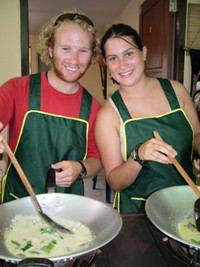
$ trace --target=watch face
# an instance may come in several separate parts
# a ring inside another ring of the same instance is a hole
[[[131,153],[131,158],[136,161],[137,160],[136,155],[135,148]]]
[[[137,157],[135,149],[133,151],[133,159],[136,160],[137,160]]]
[[[79,175],[79,178],[83,178],[82,179],[86,177],[86,172],[85,171],[81,171]]]

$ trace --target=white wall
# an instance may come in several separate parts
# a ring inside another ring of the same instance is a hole
[[[17,76],[21,74],[21,63],[20,40],[20,9],[19,0],[0,0],[0,15],[1,21],[0,42],[1,46],[0,53],[0,74],[1,72],[0,79],[0,84],[1,84],[13,76]]]
[[[0,0],[0,15],[1,21],[0,42],[1,46],[0,53],[0,74],[1,72],[0,79],[0,84],[3,84],[7,80],[12,77],[21,75],[21,63],[20,40],[20,5],[19,0]],[[6,166],[5,160],[0,161],[0,169],[5,170],[5,164]],[[7,130],[4,130],[3,135],[7,140]],[[0,178],[3,174],[0,170]]]

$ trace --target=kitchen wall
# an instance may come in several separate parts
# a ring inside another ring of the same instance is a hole
[[[0,0],[0,15],[1,21],[0,42],[1,46],[0,53],[0,84],[3,84],[7,80],[12,77],[21,75],[21,54],[20,47],[21,49],[20,40],[20,5],[19,0]],[[3,174],[2,170],[5,170],[6,160],[6,155],[5,159],[0,161],[0,179]],[[3,131],[3,135],[7,140],[7,129]]]

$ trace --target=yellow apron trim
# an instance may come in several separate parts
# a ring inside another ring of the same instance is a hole
[[[143,198],[131,197],[131,200],[144,201],[145,201],[147,200]]]
[[[193,130],[193,128],[185,112],[182,108],[178,108],[176,109],[175,109],[171,111],[170,111],[158,116],[147,117],[137,118],[131,118],[127,120],[124,122],[122,128],[123,126],[123,131],[124,147],[124,159],[126,162],[127,158],[127,137],[125,133],[125,128],[126,124],[132,121],[145,120],[143,119],[149,118],[147,119],[154,118],[160,118],[165,116],[176,112],[181,111],[190,125],[192,130]],[[153,138],[153,135],[152,136]]]
[[[5,189],[4,191],[6,180],[6,176],[5,174],[2,178],[1,185],[2,188],[1,193],[1,203],[3,203],[4,195]]]
[[[11,193],[8,194],[16,199],[18,199],[20,198],[15,195]]]
[[[120,192],[115,192],[114,196],[113,203],[112,207],[116,210],[117,210],[118,213],[120,213]],[[141,201],[145,201],[147,200],[143,198],[131,197],[131,200]]]
[[[4,196],[5,190],[5,186],[7,175],[4,175],[2,179],[2,191],[0,203],[3,203]],[[18,197],[11,193],[9,194],[16,199],[20,199]]]
[[[119,192],[115,192],[114,197],[113,203],[112,207],[116,210],[117,210],[118,213],[120,213],[120,193]]]
[[[83,160],[85,160],[87,155],[88,141],[89,124],[89,122],[80,118],[66,117],[68,116],[59,115],[45,112],[36,110],[31,110],[27,111],[24,117],[21,128],[17,143],[16,144],[15,150],[14,153],[15,153],[19,144],[19,142],[21,138],[22,133],[24,128],[26,119],[29,113],[38,113],[48,115],[50,116],[63,118],[72,120],[84,122],[87,125],[86,130],[86,152],[84,156]]]
[[[30,110],[26,112],[23,120],[21,128],[15,148],[14,153],[15,154],[17,150],[22,134],[28,114],[33,113],[39,113],[55,117],[57,117],[69,119],[79,121],[86,123],[87,127],[86,128],[86,151],[83,160],[85,160],[87,155],[88,141],[89,124],[88,121],[79,118],[75,118],[59,115],[53,114],[36,110]],[[5,190],[6,181],[7,177],[7,174],[2,178],[2,189],[0,203],[3,203],[4,196]],[[7,172],[8,173],[12,163],[10,160],[9,166],[7,167],[6,174]],[[19,198],[13,195],[12,196],[17,199]]]

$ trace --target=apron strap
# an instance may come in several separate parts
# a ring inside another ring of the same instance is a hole
[[[113,101],[116,107],[120,113],[121,117],[124,122],[127,120],[131,119],[131,116],[127,108],[122,99],[121,95],[117,89],[112,96],[111,97],[111,98]]]
[[[157,78],[157,79],[160,83],[169,102],[171,109],[172,110],[179,108],[180,108],[180,106],[177,98],[173,88],[169,80],[167,79],[161,78]]]
[[[84,88],[83,89],[83,93],[81,106],[80,111],[79,118],[83,119],[87,121],[89,120],[90,113],[92,104],[92,97],[90,93]]]
[[[29,101],[29,105],[28,109],[31,110],[40,110],[40,97],[41,79],[41,74],[39,73],[35,73],[37,74],[31,74],[30,77],[30,84]]]
[[[41,89],[40,91],[41,85],[41,74],[39,73],[35,73],[37,74],[31,74],[30,77],[30,84],[29,103],[29,110],[40,110],[40,101]],[[90,114],[92,103],[92,97],[90,93],[84,88],[83,89],[83,95],[82,100],[79,117],[80,118],[85,120],[88,121]]]
[[[172,110],[180,108],[180,106],[177,98],[173,88],[169,80],[167,79],[161,78],[157,78],[157,79],[160,83],[169,102],[171,109]],[[121,117],[124,122],[127,120],[131,119],[131,117],[127,108],[124,103],[120,94],[118,90],[117,89],[111,97],[117,108],[120,113]]]

